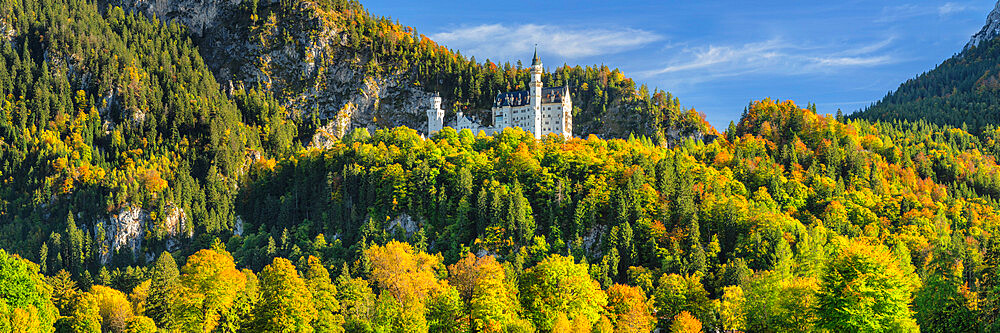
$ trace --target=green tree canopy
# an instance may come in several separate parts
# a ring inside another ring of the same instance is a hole
[[[267,266],[259,273],[261,300],[253,309],[254,324],[251,329],[256,331],[277,332],[313,332],[312,323],[317,319],[317,312],[310,292],[307,287],[306,283],[299,275],[295,268],[289,260],[281,258],[275,258],[271,264]]]
[[[881,331],[917,331],[918,327],[912,316],[910,305],[911,295],[916,286],[913,277],[906,275],[896,257],[886,246],[862,240],[856,240],[842,244],[838,253],[831,259],[823,276],[817,302],[818,327],[832,331],[876,332]]]
[[[526,270],[519,280],[521,302],[526,316],[532,320],[538,329],[549,330],[553,328],[554,322],[558,314],[562,313],[569,318],[583,318],[590,324],[596,323],[600,319],[600,315],[607,304],[607,295],[602,291],[598,282],[592,279],[585,264],[574,263],[574,258],[555,254],[546,258],[533,267]]]
[[[51,300],[52,290],[40,273],[38,266],[15,255],[10,255],[0,248],[0,328],[14,332],[47,331],[52,327],[58,316],[58,312]]]

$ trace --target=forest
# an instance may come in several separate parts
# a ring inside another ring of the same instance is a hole
[[[996,241],[1000,188],[1000,131],[926,119],[818,115],[815,105],[767,99],[749,103],[739,120],[719,134],[670,94],[641,86],[608,67],[560,67],[545,76],[546,84],[572,84],[583,108],[575,116],[596,121],[599,109],[626,99],[658,130],[607,138],[579,133],[574,139],[551,136],[539,140],[517,128],[487,136],[448,128],[431,135],[403,127],[353,130],[322,148],[306,147],[320,120],[289,111],[270,88],[218,83],[184,28],[85,0],[0,1],[0,132],[0,332],[535,332],[866,331],[988,332],[1000,330],[1000,244]],[[489,98],[489,88],[515,88],[526,79],[521,66],[482,64],[453,53],[384,18],[369,16],[357,2],[331,1],[320,7],[352,20],[359,49],[414,62],[424,83],[472,106]],[[266,8],[247,0],[251,21],[283,13],[292,2],[277,2]],[[488,74],[493,78],[467,85],[467,78]]]
[[[331,148],[303,150],[280,160],[261,159],[249,168],[245,188],[233,203],[245,222],[243,234],[215,240],[185,258],[178,253],[160,253],[151,265],[108,270],[79,278],[63,260],[32,262],[5,254],[4,281],[19,281],[5,289],[6,321],[14,332],[29,327],[53,327],[62,331],[313,331],[385,332],[408,331],[571,331],[646,332],[655,327],[682,332],[707,330],[786,331],[992,331],[997,295],[996,196],[999,176],[994,158],[979,152],[977,138],[960,130],[921,123],[844,123],[789,102],[765,100],[751,104],[741,121],[711,143],[693,140],[669,149],[644,139],[564,139],[552,136],[539,141],[517,128],[489,137],[447,129],[425,140],[406,127],[369,133],[360,128]],[[81,254],[79,248],[59,249],[53,253]]]

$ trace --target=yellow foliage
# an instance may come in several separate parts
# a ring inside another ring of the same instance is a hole
[[[134,288],[132,292],[128,297],[133,306],[133,313],[136,315],[145,315],[145,311],[147,306],[147,300],[149,296],[150,292],[151,280],[147,279]]]
[[[608,304],[605,311],[616,328],[616,332],[647,332],[651,331],[655,322],[655,317],[653,311],[653,307],[641,288],[619,284],[615,284],[607,289],[608,299]]]
[[[415,251],[409,244],[392,241],[384,246],[373,246],[365,251],[372,265],[372,278],[383,291],[387,292],[403,304],[422,303],[434,292],[442,288],[441,283],[435,276],[434,271],[440,264],[439,258],[420,251]]]
[[[133,315],[132,307],[127,299],[125,294],[112,288],[98,285],[94,285],[89,293],[95,296],[99,310],[98,312],[101,318],[101,326],[106,330],[117,332],[123,332],[127,325],[128,321],[132,319]]]
[[[274,159],[267,158],[263,158],[256,161],[254,165],[255,168],[260,171],[265,171],[265,170],[269,172],[273,171],[277,163]]]
[[[152,169],[148,169],[140,172],[141,181],[149,193],[157,193],[163,190],[167,187],[167,181],[162,179],[159,171]]]
[[[702,323],[687,311],[682,311],[676,316],[674,318],[673,322],[670,327],[670,332],[675,333],[698,333],[702,332]]]
[[[235,268],[235,264],[232,257],[229,253],[206,249],[199,251],[188,258],[188,262],[182,267],[180,279],[184,286],[183,292],[184,306],[197,314],[194,318],[185,318],[193,321],[182,324],[188,329],[195,329],[207,332],[213,330],[218,323],[222,311],[231,307],[233,303],[247,284],[247,276]]]

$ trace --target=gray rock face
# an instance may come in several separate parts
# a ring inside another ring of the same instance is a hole
[[[96,226],[103,224],[105,233],[101,246],[100,255],[100,261],[102,265],[107,264],[115,253],[123,253],[125,249],[131,251],[133,257],[140,253],[145,227],[149,220],[149,214],[140,208],[136,207],[126,207],[113,214],[106,220],[99,221],[95,226],[94,235],[100,240],[99,230]]]
[[[7,23],[6,19],[0,18],[0,39],[5,43],[10,43],[16,35],[16,31]]]
[[[241,4],[241,0],[103,0],[131,11],[138,11],[165,21],[175,20],[189,27],[206,63],[223,87],[268,88],[293,116],[318,117],[327,121],[323,131],[338,138],[353,129],[362,127],[370,129],[403,126],[419,130],[426,129],[426,117],[423,110],[431,94],[414,85],[405,70],[393,64],[381,63],[364,52],[355,52],[349,45],[349,34],[328,21],[328,13],[311,1],[300,1],[285,5],[277,1],[257,0],[258,22],[265,22],[262,29],[251,28],[246,4]],[[372,65],[387,69],[383,75],[366,74],[365,68]],[[271,17],[263,13],[279,6],[283,15]]]
[[[426,128],[426,116],[423,109],[431,94],[413,85],[404,68],[370,58],[363,52],[355,52],[349,45],[348,33],[325,20],[321,9],[311,2],[305,1],[297,4],[291,15],[278,18],[270,30],[251,33],[238,22],[230,22],[206,36],[203,42],[202,53],[220,81],[239,82],[249,86],[268,87],[295,116],[316,116],[327,121],[324,130],[337,138],[353,129],[363,127],[373,131],[377,128],[401,126],[417,129]],[[386,69],[383,74],[367,74],[365,68],[373,65]],[[265,41],[246,44],[241,41]]]
[[[95,241],[99,241],[100,251],[100,261],[102,265],[107,264],[115,254],[122,255],[129,253],[136,259],[142,251],[142,243],[146,235],[147,228],[154,228],[149,212],[138,207],[125,207],[111,215],[106,219],[101,219],[94,226]],[[169,251],[176,250],[179,238],[184,237],[190,238],[192,234],[187,228],[187,215],[183,210],[169,203],[158,227],[164,228],[168,236],[167,245]],[[100,230],[99,226],[103,226],[104,234],[99,234]]]
[[[982,42],[990,40],[1000,35],[1000,0],[988,16],[986,24],[978,33],[974,34],[965,47],[967,49],[978,46]]]
[[[231,6],[239,4],[242,0],[107,0],[108,3],[125,8],[136,10],[155,16],[166,22],[175,20],[184,25],[196,36],[201,36],[215,24],[218,15]]]
[[[188,221],[186,213],[182,208],[177,207],[173,204],[168,204],[165,210],[165,215],[162,219],[162,228],[164,228],[168,237],[175,239],[183,237],[189,238],[193,236],[193,231],[188,228]]]
[[[399,228],[405,232],[408,237],[412,235],[419,230],[419,226],[421,222],[407,214],[404,213],[394,219],[391,220],[387,226],[387,230],[392,231]]]

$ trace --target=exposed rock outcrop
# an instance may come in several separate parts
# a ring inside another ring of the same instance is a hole
[[[233,230],[233,234],[237,236],[242,236],[244,231],[244,221],[242,217],[241,216],[237,216],[234,223]]]
[[[14,37],[17,33],[4,19],[0,18],[0,38],[3,42],[8,43],[12,41]]]
[[[165,210],[165,215],[162,219],[162,226],[168,239],[168,245],[172,243],[176,245],[177,241],[182,238],[191,238],[193,235],[193,231],[188,226],[188,220],[187,213],[182,209],[172,204],[168,204]],[[168,247],[171,251],[176,249]]]
[[[406,236],[409,237],[419,230],[421,222],[417,219],[409,215],[404,213],[393,219],[389,221],[386,229],[391,232],[397,228],[405,232]]]
[[[133,259],[139,259],[139,255],[142,251],[142,244],[149,228],[162,228],[167,237],[166,243],[168,252],[177,250],[180,239],[193,237],[187,225],[187,213],[182,209],[177,207],[172,204],[168,204],[160,223],[154,223],[149,212],[139,207],[125,207],[112,214],[106,219],[98,220],[94,227],[94,237],[100,247],[100,261],[102,265],[106,264],[116,255],[123,255],[130,253]],[[104,234],[100,233],[103,228]],[[150,256],[146,255],[147,261]]]
[[[156,17],[167,22],[175,20],[184,25],[196,36],[203,36],[206,30],[210,30],[218,20],[218,16],[224,13],[231,7],[239,4],[243,0],[108,0],[111,4],[140,11]]]
[[[994,9],[989,13],[986,24],[984,26],[979,32],[973,35],[965,47],[967,49],[977,46],[983,42],[991,40],[1000,35],[1000,1],[998,1]]]
[[[145,228],[149,221],[149,213],[137,207],[126,207],[111,215],[108,219],[99,221],[95,226],[94,234],[97,241],[102,241],[101,229],[102,225],[104,233],[100,252],[99,250],[101,264],[104,265],[108,263],[115,253],[124,253],[130,251],[134,259],[141,251],[141,247],[145,232]]]
[[[349,34],[329,20],[329,14],[312,1],[299,1],[286,5],[277,1],[259,0],[254,8],[251,2],[243,3],[239,0],[104,0],[111,4],[169,21],[175,20],[188,26],[207,64],[213,71],[217,80],[225,86],[263,87],[271,90],[293,116],[314,117],[330,120],[323,130],[338,138],[353,129],[363,127],[372,130],[386,127],[405,126],[416,129],[426,128],[426,119],[423,109],[431,94],[414,85],[404,69],[372,59],[363,52],[356,52],[349,45]],[[264,13],[283,5],[280,16],[256,17],[257,27],[247,17],[249,12]],[[364,67],[372,64],[388,69],[381,75],[367,75]]]

